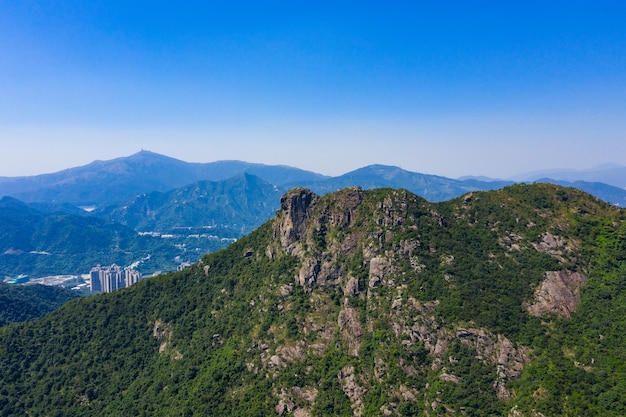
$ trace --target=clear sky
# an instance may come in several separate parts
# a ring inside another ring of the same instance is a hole
[[[295,166],[334,176],[373,163],[396,165],[412,171],[449,176],[474,175],[505,177],[533,170],[555,168],[587,168],[608,162],[626,165],[626,1],[407,1],[403,2],[301,1],[122,1],[112,0],[0,1],[0,176],[32,175],[132,154],[143,148],[194,163],[228,159]]]

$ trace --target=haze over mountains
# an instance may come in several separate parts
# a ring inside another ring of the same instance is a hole
[[[26,177],[0,177],[0,195],[8,195],[26,202],[40,202],[71,203],[77,205],[103,205],[126,201],[140,194],[156,191],[164,192],[200,181],[221,181],[246,172],[263,178],[267,181],[279,185],[291,182],[309,181],[325,177],[321,175],[285,166],[269,166],[238,161],[220,161],[206,164],[190,163],[147,151],[142,151],[128,157],[123,157],[107,161],[96,161],[81,167],[71,168],[55,173]]]
[[[49,174],[26,177],[0,177],[0,196],[10,196],[28,203],[70,203],[76,205],[108,205],[125,202],[143,193],[166,192],[200,181],[222,181],[245,173],[254,175],[273,185],[287,189],[299,186],[306,186],[320,193],[330,192],[349,186],[360,186],[365,189],[386,187],[407,189],[431,201],[443,201],[473,190],[487,190],[509,185],[514,181],[496,180],[482,180],[477,177],[460,180],[406,171],[394,166],[370,165],[334,178],[288,166],[275,166],[237,161],[220,161],[208,163],[189,163],[144,150],[136,154],[107,161],[95,161],[87,165]],[[580,175],[569,172],[555,172],[553,177],[534,173],[515,179],[519,181],[533,181],[539,179],[550,179],[574,182],[602,199],[603,192],[597,183],[605,183],[617,188],[626,186],[626,167],[610,166],[595,170],[577,171]],[[626,200],[622,198],[617,201],[604,199],[612,203],[623,205]],[[615,195],[619,195],[618,190],[611,190]]]
[[[555,180],[573,182],[583,181],[586,182],[599,182],[614,186],[622,189],[626,188],[626,167],[615,164],[603,164],[591,169],[579,170],[547,170],[532,172],[512,177],[514,181],[538,181],[544,178],[549,178]]]
[[[204,253],[224,247],[217,238],[210,240],[194,239],[188,250],[183,246],[187,240],[182,237],[163,239],[148,235],[141,235],[131,228],[122,224],[109,222],[105,219],[91,215],[60,212],[47,213],[32,208],[24,203],[9,197],[2,197],[0,201],[0,277],[24,274],[35,276],[63,274],[80,274],[85,273],[98,264],[110,264],[129,265],[149,256],[149,261],[142,263],[140,270],[147,272],[176,269],[175,258],[182,256],[184,260],[195,260]],[[196,251],[199,246],[202,250]]]
[[[445,201],[471,191],[496,189],[511,185],[511,181],[489,180],[470,178],[460,180],[406,171],[398,167],[379,165],[370,165],[337,177],[331,177],[286,166],[272,166],[236,161],[221,161],[209,163],[189,163],[146,151],[108,161],[97,161],[84,166],[32,177],[0,177],[0,196],[5,195],[0,206],[2,241],[0,247],[0,275],[67,273],[83,273],[96,264],[118,263],[125,265],[147,257],[151,260],[140,265],[144,273],[174,269],[182,262],[196,262],[203,253],[222,248],[233,240],[250,232],[270,218],[279,207],[280,196],[291,188],[306,187],[321,195],[348,187],[406,189],[432,202]],[[573,182],[545,179],[545,181],[578,188],[613,204],[626,205],[626,190],[603,183]],[[598,172],[594,178],[602,179],[601,172],[608,172],[613,180],[619,171],[618,166]],[[90,207],[91,212],[82,211],[78,206]]]
[[[251,174],[243,173],[222,181],[199,181],[189,185],[166,192],[143,193],[122,205],[112,205],[97,210],[93,213],[137,230],[166,231],[179,227],[198,227],[228,224],[242,236],[264,222],[274,214],[284,188],[273,185]]]

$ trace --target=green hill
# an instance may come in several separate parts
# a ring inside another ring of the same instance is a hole
[[[70,300],[78,297],[78,293],[62,288],[39,285],[30,285],[26,286],[18,285],[13,285],[0,282],[0,327],[16,322],[25,321],[39,318],[54,310]]]
[[[126,290],[72,301],[41,320],[0,328],[0,415],[271,416],[490,415],[513,416],[621,416],[626,414],[626,293],[626,213],[577,190],[544,184],[512,186],[498,191],[476,192],[444,203],[431,203],[406,191],[386,189],[367,191],[355,188],[319,197],[302,188],[285,194],[275,218],[222,251],[207,256],[189,270],[145,280]]]
[[[246,234],[272,217],[279,205],[281,189],[251,174],[242,174],[220,182],[202,181],[164,193],[156,192],[140,195],[124,204],[109,207],[93,212],[98,216],[103,217],[113,222],[126,225],[136,230],[143,230],[171,232],[174,228],[187,227],[199,228],[208,225],[226,225],[234,231],[236,237]]]

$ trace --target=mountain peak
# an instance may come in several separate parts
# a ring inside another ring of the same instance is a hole
[[[623,362],[625,338],[621,274],[626,269],[622,238],[626,230],[626,213],[576,190],[548,184],[530,184],[471,194],[441,203],[431,203],[405,190],[348,188],[321,197],[303,187],[284,193],[277,216],[220,252],[210,254],[185,271],[144,280],[127,290],[74,302],[40,320],[9,327],[0,332],[0,349],[4,368],[0,375],[4,411],[17,415],[132,415],[147,411],[162,415],[187,414],[315,416],[338,415],[571,415],[621,415],[626,406]],[[20,343],[27,334],[29,343]]]

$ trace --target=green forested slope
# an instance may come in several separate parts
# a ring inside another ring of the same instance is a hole
[[[31,285],[25,286],[0,283],[0,327],[15,322],[30,320],[41,317],[59,307],[66,302],[79,296],[76,292],[62,288],[39,285]]]
[[[625,300],[626,230],[624,212],[576,190],[547,185],[518,185],[498,191],[475,193],[444,203],[432,204],[405,191],[349,189],[320,198],[302,189],[284,195],[277,217],[223,251],[209,255],[189,270],[142,281],[127,290],[73,301],[43,319],[0,328],[0,415],[211,415],[230,416],[305,415],[390,415],[617,416],[626,414]]]
[[[140,195],[131,200],[117,206],[110,206],[94,212],[95,215],[103,217],[113,222],[123,224],[136,230],[170,232],[177,228],[190,227],[199,228],[209,225],[227,226],[233,230],[233,234],[238,237],[249,232],[272,217],[278,206],[281,194],[279,188],[250,174],[244,174],[219,182],[202,181],[163,193],[155,192]]]

